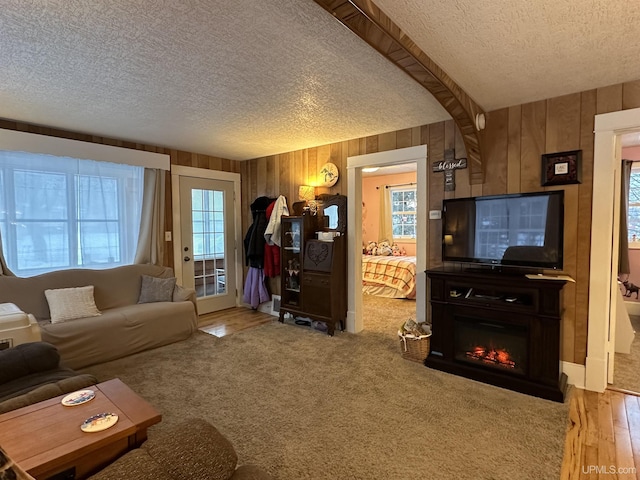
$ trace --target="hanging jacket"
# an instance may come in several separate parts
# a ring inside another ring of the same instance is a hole
[[[286,197],[280,195],[275,202],[269,205],[272,211],[267,211],[268,222],[265,233],[265,239],[269,245],[274,245],[281,246],[281,217],[284,215],[289,215]]]
[[[265,196],[262,196],[255,199],[250,206],[253,220],[252,224],[247,231],[244,241],[246,266],[263,269],[264,267],[264,247],[266,243],[264,236],[268,221],[266,214],[266,208],[275,200]]]
[[[278,241],[277,243],[268,241],[271,239],[276,240],[269,233],[269,227],[267,227],[267,233],[265,233],[265,240],[266,238],[264,257],[264,275],[267,277],[275,277],[280,275],[280,248],[278,245],[282,242]],[[283,196],[280,196],[280,198],[270,204],[267,208],[266,215],[270,225],[272,224],[272,220],[275,216],[282,217],[278,214],[278,210],[282,211],[282,207],[278,207],[278,204]],[[280,219],[278,219],[278,240],[280,236],[280,231],[279,227]],[[284,210],[288,211],[285,198],[284,203]]]

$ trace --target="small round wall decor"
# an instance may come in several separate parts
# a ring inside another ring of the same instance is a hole
[[[332,163],[328,162],[322,166],[319,172],[319,181],[323,187],[332,187],[338,181],[339,175],[338,169],[336,165]]]

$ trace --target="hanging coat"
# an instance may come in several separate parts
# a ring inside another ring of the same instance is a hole
[[[275,234],[270,234],[268,225],[265,235],[266,242],[264,256],[264,273],[266,277],[270,277],[272,278],[280,275],[280,249],[279,244],[281,243],[279,239],[280,235],[279,225],[280,221],[279,218],[277,222],[278,224],[277,233],[278,241],[276,245],[275,241]],[[267,208],[266,214],[269,221],[269,225],[272,225],[272,221],[275,216],[282,217],[278,215],[278,211],[282,211],[282,207],[278,207],[279,199],[270,204]],[[284,204],[284,209],[288,212],[285,199]],[[284,198],[282,195],[280,198]]]
[[[273,200],[265,196],[257,198],[250,206],[253,218],[253,222],[246,234],[244,241],[246,265],[250,267],[264,269],[264,247],[266,243],[264,236],[268,221],[266,214],[266,209]]]
[[[243,298],[244,302],[251,305],[254,310],[262,303],[270,300],[270,296],[265,285],[264,269],[250,267],[247,274],[247,278],[245,282]]]

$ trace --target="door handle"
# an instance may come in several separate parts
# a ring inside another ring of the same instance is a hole
[[[186,262],[187,262],[191,260],[189,256],[186,256],[182,259]]]

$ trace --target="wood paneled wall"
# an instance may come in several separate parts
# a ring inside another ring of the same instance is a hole
[[[565,189],[565,227],[564,272],[575,279],[577,283],[568,283],[563,290],[564,311],[562,330],[562,360],[584,365],[586,359],[592,189],[593,172],[594,116],[598,114],[640,107],[640,80],[497,110],[487,114],[487,129],[483,132],[485,168],[483,184],[469,185],[469,170],[456,170],[456,190],[445,194],[443,173],[433,173],[428,167],[429,209],[441,209],[443,198],[538,191],[549,189]],[[443,160],[445,149],[455,148],[457,158],[465,156],[464,146],[453,120],[256,159],[241,164],[243,216],[243,229],[247,228],[251,221],[249,205],[256,197],[285,195],[290,204],[297,201],[298,185],[314,184],[319,167],[329,160],[337,165],[341,176],[331,193],[347,194],[346,157],[424,144],[428,145],[428,163]],[[541,187],[541,154],[582,149],[582,184],[551,187]],[[441,265],[441,221],[429,221],[428,266]],[[272,289],[279,292],[279,286],[274,283]]]
[[[4,119],[0,119],[0,128],[56,137],[139,150],[169,155],[171,164],[237,173],[240,173],[240,162],[211,156],[178,150],[103,137],[40,126]],[[170,174],[166,175],[165,218],[166,230],[172,230],[173,221],[172,214],[171,181]],[[166,242],[163,264],[173,267],[173,248],[171,242]]]
[[[456,170],[456,190],[445,194],[443,173],[433,173],[428,167],[429,209],[441,209],[443,198],[536,191],[540,191],[541,154],[567,150],[581,149],[583,153],[582,184],[548,188],[563,188],[565,192],[565,272],[577,281],[565,287],[563,293],[564,308],[562,360],[583,364],[586,359],[592,188],[593,171],[594,115],[620,110],[640,107],[640,80],[626,83],[497,110],[487,114],[487,127],[484,133],[485,178],[483,184],[469,185],[469,170]],[[298,200],[297,191],[299,185],[316,183],[319,168],[328,161],[335,163],[340,171],[340,179],[329,192],[347,194],[346,157],[424,144],[428,145],[428,164],[444,159],[445,149],[455,148],[457,158],[465,155],[464,145],[453,121],[437,123],[240,162],[188,152],[157,147],[0,119],[0,128],[9,129],[160,153],[169,154],[172,164],[240,173],[242,180],[243,233],[251,223],[250,203],[257,197],[285,195],[290,204]],[[441,225],[439,221],[429,221],[428,266],[441,265]],[[172,228],[170,182],[167,178],[166,216],[167,230]],[[171,244],[167,244],[164,264],[173,265]],[[279,291],[278,285],[274,283],[271,290]]]

